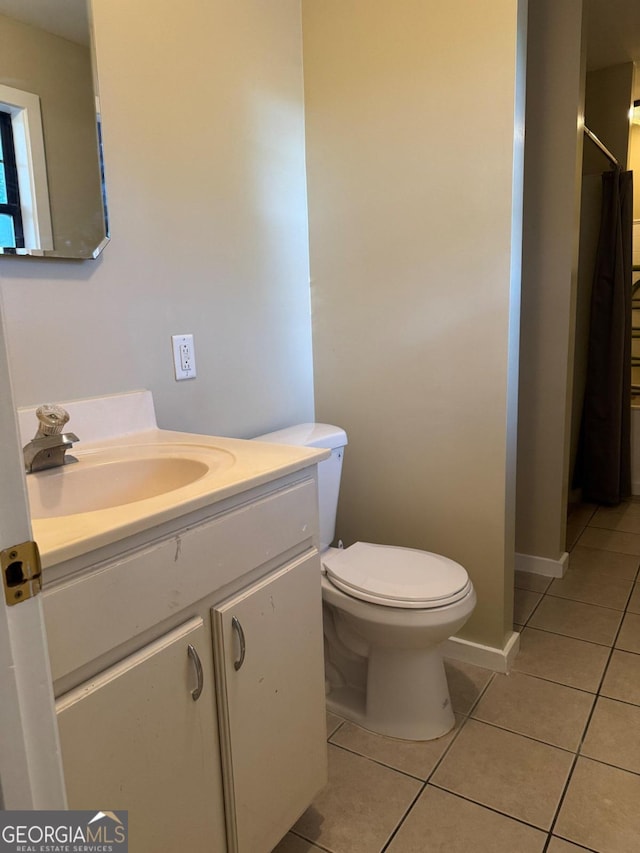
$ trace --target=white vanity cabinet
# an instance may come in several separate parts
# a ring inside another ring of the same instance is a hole
[[[282,826],[290,827],[318,792],[318,782],[326,773],[326,744],[317,735],[325,730],[324,683],[316,675],[323,670],[322,646],[318,642],[318,585],[317,556],[311,555],[296,560],[213,609],[217,685],[223,750],[223,774],[229,807],[227,814],[229,850],[244,853],[272,850],[282,836]]]
[[[43,601],[70,808],[128,810],[131,846],[135,853],[172,853],[186,848],[211,853],[269,853],[326,782],[326,744],[321,597],[315,471],[313,466],[243,493],[130,540],[120,553],[110,550],[56,569],[45,582]],[[202,666],[202,692],[195,702],[191,693],[199,684],[192,645]],[[240,666],[242,633],[245,657]]]
[[[196,617],[58,699],[56,704],[69,806],[76,809],[128,810],[130,850],[153,853],[173,853],[185,849],[222,853],[226,850],[224,811],[218,755],[218,733],[215,724],[215,697],[211,679],[212,661],[210,638],[203,619]],[[198,677],[198,666],[203,668],[203,677]]]

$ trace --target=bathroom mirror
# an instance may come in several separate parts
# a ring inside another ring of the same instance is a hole
[[[85,259],[97,257],[108,241],[108,224],[98,103],[93,66],[87,0],[0,0],[0,255]]]

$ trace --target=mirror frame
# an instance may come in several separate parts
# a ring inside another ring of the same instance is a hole
[[[86,99],[83,109],[86,144],[80,150],[87,151],[87,184],[81,179],[77,187],[88,186],[96,202],[85,208],[88,212],[69,219],[69,231],[75,233],[75,222],[80,229],[83,223],[94,223],[83,242],[81,233],[76,238],[75,247],[65,248],[71,241],[71,233],[68,238],[55,232],[56,216],[55,205],[50,198],[51,178],[47,175],[46,168],[31,169],[31,122],[20,119],[21,101],[37,102],[40,111],[38,95],[24,91],[28,83],[24,66],[14,73],[5,73],[0,76],[0,88],[4,88],[5,96],[0,99],[8,107],[2,111],[9,112],[16,135],[16,152],[21,145],[20,153],[22,174],[17,181],[22,196],[25,186],[27,203],[22,205],[24,211],[33,210],[31,228],[24,229],[31,234],[30,244],[38,239],[40,217],[36,214],[38,210],[46,210],[42,229],[43,239],[36,246],[28,245],[24,248],[0,250],[0,257],[75,260],[97,259],[111,239],[107,198],[101,116],[100,112],[90,0],[52,0],[43,6],[41,0],[0,0],[0,16],[24,25],[87,48],[89,52],[89,79],[95,113],[94,134],[95,154],[89,148],[89,125]],[[81,201],[82,193],[54,193],[55,198],[72,198]],[[44,142],[40,133],[40,143],[46,148],[46,115],[42,119],[44,126]],[[67,152],[66,146],[55,146],[55,152]],[[95,160],[95,186],[90,160]],[[49,22],[40,20],[40,14],[51,16]],[[60,164],[63,154],[58,153],[54,161]],[[7,93],[16,95],[11,101],[6,97]],[[95,232],[96,244],[91,238],[91,231]],[[18,51],[16,63],[20,64],[21,56]],[[38,142],[35,138],[34,150],[38,150]],[[70,16],[66,21],[64,11]],[[47,233],[52,236],[47,242]]]

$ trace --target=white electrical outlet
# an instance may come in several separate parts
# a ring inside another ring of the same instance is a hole
[[[175,377],[178,381],[196,377],[196,369],[194,343],[193,334],[184,334],[182,335],[173,335],[172,339],[174,362]]]

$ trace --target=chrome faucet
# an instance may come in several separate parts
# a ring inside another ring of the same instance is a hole
[[[36,415],[39,421],[38,429],[34,437],[23,449],[24,462],[26,474],[64,465],[65,463],[77,461],[73,456],[65,456],[68,449],[80,439],[72,432],[62,433],[62,429],[69,420],[69,413],[60,406],[46,404],[39,407],[36,411]]]

